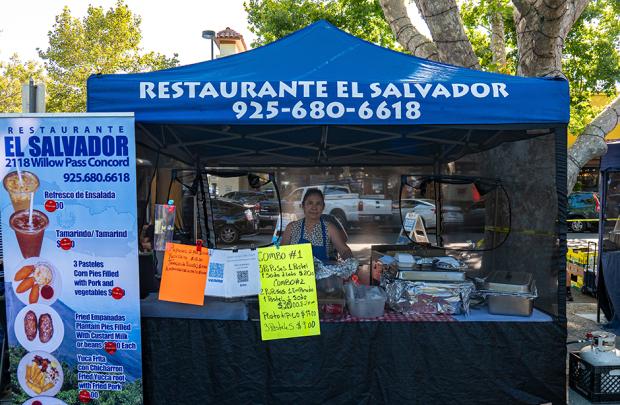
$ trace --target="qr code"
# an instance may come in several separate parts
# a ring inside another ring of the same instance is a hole
[[[239,283],[243,283],[248,282],[249,278],[249,275],[247,270],[242,270],[244,271],[237,271],[237,282]]]
[[[222,279],[224,276],[224,264],[222,263],[211,263],[209,267],[209,275],[208,273],[209,278],[217,278]]]

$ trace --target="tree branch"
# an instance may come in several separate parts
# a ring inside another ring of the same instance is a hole
[[[567,184],[569,192],[573,189],[580,169],[591,159],[602,155],[606,152],[607,148],[604,138],[610,132],[620,123],[620,96],[619,96],[611,103],[584,129],[583,133],[579,135],[575,143],[569,148],[568,155],[568,161]]]
[[[491,29],[491,36],[490,45],[493,55],[493,61],[501,71],[506,67],[506,55],[505,34],[505,30],[503,17],[500,10],[491,11],[490,21]]]
[[[465,32],[456,1],[457,0],[415,0],[417,7],[428,26],[435,44],[436,43],[441,61],[470,68],[480,69],[479,61],[473,50],[471,43]]]
[[[575,23],[579,18],[589,3],[590,0],[570,0],[567,5],[568,11],[563,22],[562,31],[562,36],[565,38]]]
[[[576,16],[574,20],[575,22],[583,12],[587,6],[589,4],[590,0],[573,0],[574,7],[576,15]]]
[[[512,2],[515,7],[515,8],[521,15],[525,16],[534,5],[536,1],[534,0],[513,0]]]
[[[420,57],[437,61],[440,61],[438,51],[436,46],[433,42],[418,31],[412,23],[408,15],[405,5],[404,0],[380,0],[380,4],[383,10],[385,17],[389,24],[398,42],[406,49],[414,55]]]

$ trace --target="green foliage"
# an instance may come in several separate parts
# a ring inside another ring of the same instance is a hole
[[[86,101],[86,81],[90,75],[98,73],[106,74],[151,71],[175,66],[179,63],[175,54],[172,58],[153,52],[143,53],[139,45],[142,37],[140,27],[141,19],[132,12],[123,1],[119,0],[116,6],[106,11],[101,7],[88,6],[87,16],[80,20],[72,16],[68,7],[64,8],[61,14],[56,17],[54,26],[48,34],[49,46],[45,51],[39,50],[39,55],[44,60],[50,81],[48,89],[49,99],[46,110],[53,112],[85,111]]]
[[[591,0],[589,4],[568,35],[563,52],[563,70],[569,80],[571,88],[571,121],[569,127],[571,133],[578,134],[602,109],[591,106],[590,100],[593,94],[605,94],[612,97],[616,92],[616,84],[620,79],[620,13],[620,0]]]
[[[45,79],[44,70],[42,66],[33,61],[21,62],[17,55],[13,55],[8,62],[4,62],[0,61],[0,113],[16,113],[22,111],[21,96],[21,91],[22,84],[26,84],[31,77],[37,83],[44,83]]]
[[[515,74],[518,61],[518,56],[516,38],[516,30],[513,18],[513,6],[509,0],[465,0],[460,3],[460,12],[467,35],[479,60],[482,70],[511,74]],[[499,66],[492,61],[491,38],[491,14],[499,11],[502,17],[504,25],[504,39],[506,47],[506,66]]]
[[[21,388],[16,378],[17,368],[21,359],[28,353],[25,349],[20,346],[14,347],[9,347],[9,369],[11,381],[11,390],[13,394],[13,403],[22,403],[29,399],[29,397]]]
[[[378,0],[249,0],[243,4],[248,15],[248,23],[250,31],[256,35],[256,39],[251,45],[255,47],[272,42],[321,19],[325,19],[336,26],[353,35],[388,48],[400,49],[385,19]]]

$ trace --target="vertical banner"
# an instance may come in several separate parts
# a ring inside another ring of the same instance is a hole
[[[0,190],[0,214],[2,230],[9,350],[14,403],[23,404],[138,404],[142,403],[142,386],[137,222],[136,173],[134,122],[133,115],[73,114],[37,114],[29,116],[0,116],[0,176],[3,186]]]

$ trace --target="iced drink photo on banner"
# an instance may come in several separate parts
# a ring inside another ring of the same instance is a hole
[[[23,258],[36,257],[40,255],[41,248],[44,232],[49,224],[49,220],[46,214],[40,211],[31,209],[20,210],[11,215],[9,222],[10,227],[14,230]]]
[[[25,210],[29,209],[32,196],[36,192],[40,185],[39,178],[33,173],[26,171],[21,171],[18,167],[16,171],[10,172],[5,177],[2,183],[9,194],[13,207],[15,211]]]

